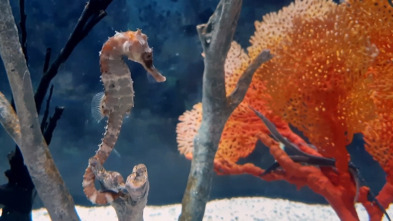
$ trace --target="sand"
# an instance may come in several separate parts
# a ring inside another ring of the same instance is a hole
[[[237,220],[244,221],[284,221],[289,220],[298,221],[314,221],[318,220],[329,221],[334,221],[339,219],[332,208],[326,205],[307,204],[281,199],[272,199],[260,197],[249,197],[247,198],[236,198],[216,200],[212,201],[207,204],[204,221],[213,221],[218,220],[233,221]],[[159,206],[147,206],[144,211],[144,221],[176,221],[182,209],[178,203],[173,205]],[[115,212],[113,208],[109,206],[101,207],[87,207],[77,206],[77,211],[82,221],[95,221],[100,220],[113,221],[117,220]],[[33,210],[33,221],[49,221],[50,219],[45,209]],[[364,221],[368,220],[368,216],[364,208],[359,203],[356,206],[360,220]],[[393,215],[393,210],[391,206],[388,213]]]

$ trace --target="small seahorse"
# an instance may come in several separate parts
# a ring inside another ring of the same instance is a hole
[[[130,31],[115,34],[105,42],[100,53],[100,58],[101,78],[105,91],[92,100],[98,104],[95,112],[99,113],[102,117],[108,117],[106,129],[104,136],[98,150],[93,158],[101,165],[105,162],[112,150],[118,138],[124,117],[129,114],[134,104],[133,98],[134,96],[133,83],[130,71],[126,63],[124,62],[123,57],[127,57],[130,60],[140,63],[154,78],[158,82],[163,82],[167,79],[160,74],[153,64],[153,51],[148,45],[147,36],[138,29],[136,32]],[[98,191],[95,187],[95,176],[90,164],[84,173],[83,182],[84,193],[91,202],[97,204],[106,204],[112,202],[119,194],[112,191]]]

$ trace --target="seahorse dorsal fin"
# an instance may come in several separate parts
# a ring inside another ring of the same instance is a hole
[[[92,98],[91,107],[91,111],[92,117],[93,117],[95,121],[100,122],[105,116],[103,112],[103,104],[105,96],[105,93],[103,92],[99,92]]]

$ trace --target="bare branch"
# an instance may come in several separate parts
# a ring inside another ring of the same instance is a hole
[[[46,141],[48,144],[49,145],[51,141],[53,132],[56,127],[58,121],[61,117],[64,110],[64,107],[57,107],[55,108],[55,112],[53,115],[50,119],[48,124],[44,132],[44,137]]]
[[[247,91],[252,79],[255,72],[262,64],[270,60],[272,57],[269,50],[263,50],[251,63],[241,76],[234,91],[233,91],[231,95],[229,95],[228,100],[230,107],[230,108],[234,110],[241,102],[243,99]]]
[[[242,4],[242,0],[221,0],[214,13],[210,18],[207,24],[198,25],[197,29],[202,46],[205,54],[204,65],[202,104],[203,117],[200,129],[194,140],[194,148],[193,157],[186,190],[183,197],[182,204],[182,212],[179,220],[202,220],[205,208],[210,192],[213,174],[213,162],[218,145],[223,129],[228,118],[233,110],[228,107],[225,90],[225,80],[224,67],[225,59],[230,47],[237,24]]]
[[[16,114],[13,108],[4,95],[0,92],[0,123],[17,145],[21,145],[21,136],[19,119]]]
[[[49,68],[44,74],[38,86],[37,90],[35,94],[35,99],[37,107],[37,112],[40,113],[42,103],[45,96],[47,92],[49,85],[51,81],[56,75],[61,64],[65,62],[68,58],[76,46],[89,32],[94,26],[96,24],[106,15],[105,11],[108,6],[113,0],[90,0],[86,5],[77,23],[66,44]]]
[[[144,164],[139,164],[134,166],[132,174],[129,175],[126,181],[125,186],[128,193],[124,197],[122,196],[115,200],[112,204],[116,211],[119,221],[126,221],[130,220],[141,221],[143,220],[143,211],[147,203],[147,198],[149,190],[149,185],[147,169]]]
[[[27,44],[27,39],[26,22],[25,3],[25,1],[23,0],[19,0],[19,7],[20,17],[20,21],[19,25],[21,34],[21,42],[22,50],[24,54],[26,62],[27,63],[28,63]]]
[[[119,221],[126,221],[130,220],[141,221],[143,220],[143,211],[146,205],[149,188],[149,185],[147,169],[145,165],[141,164],[134,166],[132,173],[128,177],[125,184],[122,176],[117,171],[106,171],[99,161],[93,157],[89,159],[89,165],[94,174],[97,181],[101,184],[102,188],[101,192],[113,192],[121,196],[117,198],[111,203],[115,210]]]
[[[46,51],[44,63],[43,68],[43,73],[47,72],[49,66],[51,55],[51,48],[47,48]]]
[[[49,114],[50,103],[53,93],[53,86],[54,88],[53,84],[50,89],[49,95],[46,102],[46,105],[43,117],[42,116],[41,127],[41,131],[44,132],[46,127],[47,127],[47,121]],[[47,143],[49,144],[48,140]]]
[[[53,220],[80,220],[75,210],[74,203],[55,165],[41,132],[33,94],[33,90],[30,76],[19,40],[18,33],[10,5],[8,0],[0,0],[0,52],[8,77],[15,102],[21,129],[21,142],[20,149],[23,154],[24,160],[39,195]]]

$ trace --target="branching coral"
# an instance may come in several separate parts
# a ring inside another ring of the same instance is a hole
[[[259,176],[263,170],[252,164],[239,165],[235,163],[241,158],[248,156],[254,149],[255,143],[259,137],[270,149],[272,154],[283,168],[284,174],[271,174],[263,178],[270,180],[284,179],[299,186],[307,185],[327,199],[342,219],[349,220],[358,219],[353,203],[356,193],[353,180],[348,171],[349,155],[346,148],[355,133],[362,133],[365,138],[367,151],[381,164],[387,175],[387,183],[377,198],[385,209],[393,199],[393,167],[392,148],[393,134],[392,130],[393,118],[391,111],[393,107],[393,47],[390,40],[393,36],[393,11],[388,1],[378,0],[363,1],[351,0],[338,5],[328,0],[315,0],[303,1],[298,0],[279,12],[265,15],[262,22],[255,22],[256,30],[250,41],[251,45],[248,49],[248,55],[234,42],[226,60],[226,91],[229,96],[244,67],[262,50],[269,48],[274,55],[273,59],[258,69],[243,101],[233,113],[226,123],[215,159],[215,168],[218,173],[229,174],[248,173]],[[281,134],[297,145],[305,152],[335,159],[337,169],[305,166],[293,162],[268,135],[269,131],[248,107],[250,105],[273,121]],[[177,129],[179,146],[190,157],[192,153],[192,140],[201,118],[200,104],[182,117]],[[376,220],[381,219],[382,211],[374,204],[367,201],[368,189],[363,187],[359,199],[368,209],[371,219]],[[301,139],[289,129],[287,123],[295,126],[317,147],[317,151],[307,147]],[[184,129],[192,124],[192,129]]]

